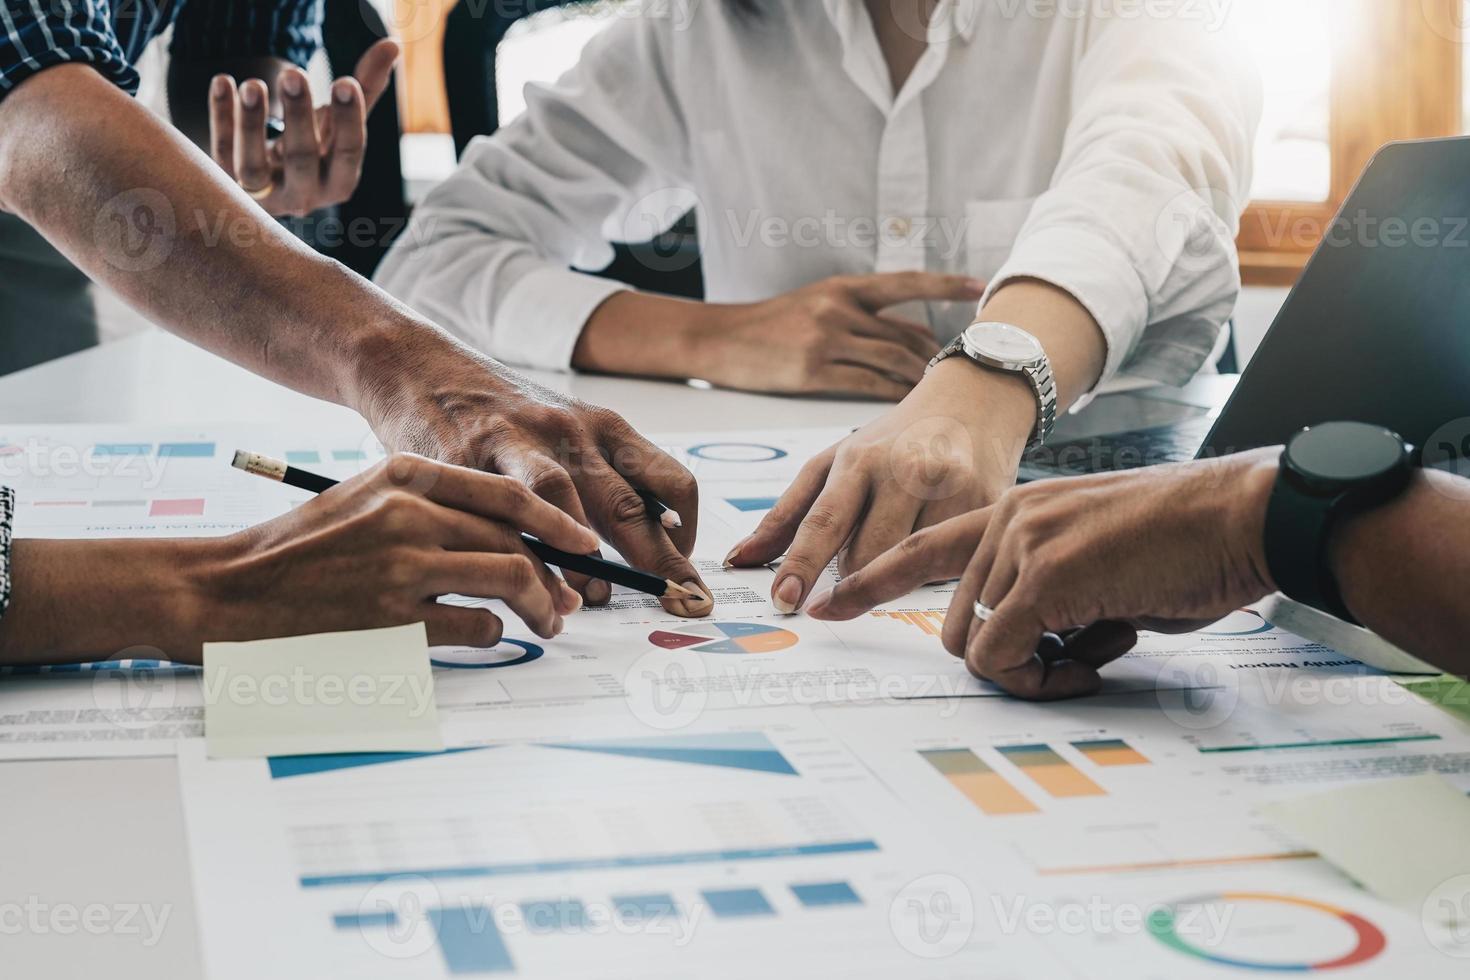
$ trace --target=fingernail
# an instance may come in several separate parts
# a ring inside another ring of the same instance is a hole
[[[211,88],[211,93],[214,98],[221,99],[227,98],[229,94],[229,83],[228,76],[222,75],[217,75],[213,80]]]
[[[344,81],[340,81],[334,87],[334,96],[337,102],[344,105],[350,104],[353,98],[353,88],[351,84]]]
[[[834,594],[831,590],[819,596],[810,602],[807,607],[807,614],[814,617],[819,617],[827,608]]]
[[[669,509],[661,515],[660,520],[664,527],[670,529],[681,529],[683,526],[682,520],[678,513]]]
[[[282,88],[286,94],[293,97],[301,95],[302,91],[302,80],[299,74],[295,72],[287,71],[282,75]]]
[[[559,635],[564,631],[565,625],[563,617],[560,615],[556,615],[553,620],[552,631],[553,635]]]
[[[773,595],[773,603],[778,612],[789,615],[796,612],[799,604],[804,586],[801,580],[793,575],[788,575],[780,580],[776,585]]]
[[[696,606],[713,605],[713,600],[707,587],[696,581],[688,581],[681,584],[684,588],[695,593],[697,598],[686,600],[686,604]]]
[[[740,552],[751,539],[749,535],[734,546],[723,560],[724,567],[731,567],[735,559]]]
[[[612,592],[610,584],[602,580],[594,580],[589,583],[586,592],[586,597],[589,602],[596,604],[601,604],[610,601]]]
[[[258,106],[260,102],[259,92],[257,86],[250,84],[241,87],[240,96],[242,104],[249,108],[254,108]]]

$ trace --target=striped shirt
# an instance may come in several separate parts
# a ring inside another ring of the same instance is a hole
[[[212,62],[224,59],[275,56],[304,66],[321,43],[321,0],[0,0],[0,99],[23,80],[48,67],[69,62],[90,64],[124,91],[135,93],[139,82],[135,64],[148,44],[171,26],[175,27],[169,54],[178,60]]]

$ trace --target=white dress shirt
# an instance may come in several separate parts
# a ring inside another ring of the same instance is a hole
[[[653,0],[623,15],[587,47],[578,66],[553,86],[529,85],[526,113],[494,136],[473,142],[453,176],[429,194],[378,272],[378,283],[470,343],[509,363],[566,370],[581,329],[596,308],[622,285],[570,270],[603,268],[613,257],[608,241],[647,241],[695,203],[708,301],[759,301],[834,275],[911,270],[963,273],[998,285],[1020,276],[1046,280],[1074,294],[1101,325],[1109,347],[1104,379],[1119,372],[1180,384],[1203,366],[1232,310],[1240,288],[1234,237],[1247,192],[1260,97],[1253,67],[1197,0],[1154,0],[1150,3],[941,0],[928,29],[928,48],[896,94],[863,0],[765,0],[751,21],[724,2]],[[974,306],[936,303],[912,311],[947,341],[974,319]]]

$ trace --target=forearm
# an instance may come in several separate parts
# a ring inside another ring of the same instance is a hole
[[[203,624],[209,620],[206,580],[213,540],[25,540],[14,541],[12,556],[12,594],[8,610],[0,623],[0,665],[70,663],[121,657],[156,657],[198,661]]]
[[[1362,623],[1391,642],[1449,672],[1464,676],[1470,675],[1470,659],[1465,640],[1470,634],[1470,605],[1464,601],[1464,587],[1470,572],[1470,482],[1434,470],[1417,476],[1410,490],[1391,504],[1356,517],[1338,529],[1333,537],[1331,561],[1347,606]]]
[[[671,378],[701,377],[700,366],[711,356],[717,357],[723,334],[718,324],[721,308],[714,305],[624,290],[608,298],[595,311],[582,330],[574,350],[572,364],[579,370],[613,374]]]
[[[23,83],[0,104],[0,205],[32,224],[94,279],[107,285],[153,321],[222,356],[294,389],[363,410],[361,379],[369,374],[361,350],[447,341],[441,333],[338,264],[320,256],[283,231],[179,134],[85,66],[49,68]]]

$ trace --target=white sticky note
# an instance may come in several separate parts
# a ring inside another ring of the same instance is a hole
[[[1378,896],[1417,913],[1435,895],[1459,881],[1461,888],[1470,889],[1470,798],[1436,774],[1372,782],[1266,806],[1263,812],[1308,844],[1322,856]]]
[[[353,752],[438,751],[444,748],[437,715],[425,627],[422,623],[399,627],[245,642],[206,643],[203,648],[206,743],[211,759]]]

